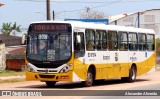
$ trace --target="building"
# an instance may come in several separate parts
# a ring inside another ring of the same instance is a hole
[[[111,18],[109,24],[114,25],[126,26],[137,27],[142,28],[151,29],[155,30],[156,36],[160,37],[159,36],[160,32],[160,9],[150,9],[152,10],[148,10],[134,13],[130,14],[123,14],[120,18],[114,19],[113,20],[111,16]]]
[[[8,35],[0,34],[0,42],[5,44],[5,46],[14,46],[21,45],[22,39],[23,38],[18,36],[14,36]]]
[[[22,41],[22,37],[8,35],[0,34],[0,70],[8,69],[9,70],[14,70],[18,71],[24,69],[25,59],[23,58],[25,58],[24,54],[25,50],[25,45],[21,45]]]

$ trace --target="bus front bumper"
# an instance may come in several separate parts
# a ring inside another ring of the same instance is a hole
[[[55,74],[51,73],[47,73],[33,72],[29,72],[27,69],[26,71],[26,80],[30,81],[31,80],[47,81],[72,81],[73,71],[69,71],[66,73],[61,73]]]
[[[31,81],[31,80],[46,81],[58,81],[56,82],[61,81],[75,82],[80,81],[85,81],[85,79],[84,78],[80,78],[74,71],[70,70],[68,72],[64,73],[53,73],[55,74],[51,73],[47,73],[33,72],[29,72],[27,69],[26,72],[26,80]]]

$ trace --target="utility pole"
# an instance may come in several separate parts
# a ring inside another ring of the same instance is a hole
[[[50,0],[46,0],[46,8],[47,16],[47,20],[50,20]]]
[[[52,15],[53,13],[53,21],[55,18],[54,9]]]
[[[140,28],[140,12],[137,13],[138,21],[138,28]]]
[[[117,25],[117,20],[115,20],[115,25]]]

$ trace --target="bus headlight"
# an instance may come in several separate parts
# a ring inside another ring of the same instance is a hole
[[[28,63],[26,66],[27,70],[30,72],[35,72],[34,68],[31,66],[32,65]]]
[[[69,68],[70,69],[72,65],[70,64],[66,64],[59,72],[59,73],[63,73],[68,72]]]

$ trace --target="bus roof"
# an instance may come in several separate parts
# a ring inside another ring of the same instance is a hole
[[[35,23],[68,23],[72,25],[72,27],[77,28],[85,29],[83,28],[92,29],[106,30],[117,31],[129,32],[144,33],[150,33],[155,34],[154,30],[150,29],[137,28],[131,27],[122,26],[112,25],[107,25],[100,23],[90,23],[86,22],[74,21],[56,21],[50,20],[48,21],[41,21],[33,22],[30,24]]]

